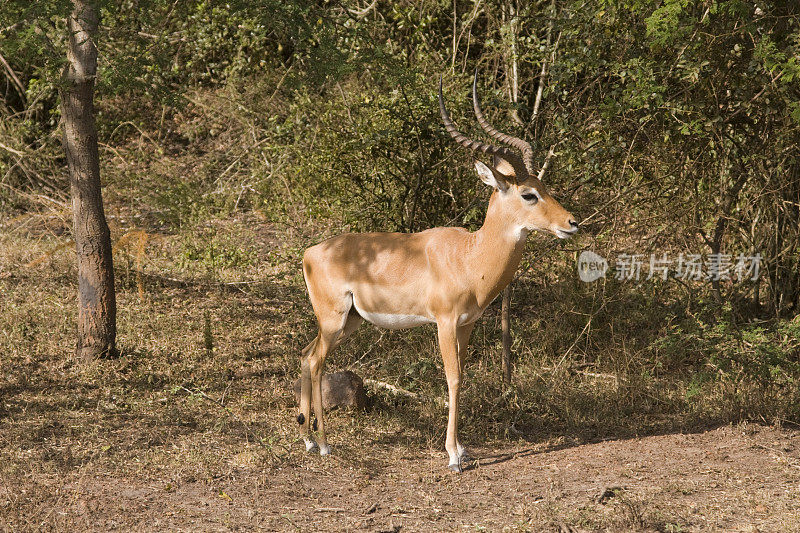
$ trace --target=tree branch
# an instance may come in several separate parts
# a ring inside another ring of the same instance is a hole
[[[0,64],[2,64],[7,74],[6,74],[14,86],[22,100],[23,104],[26,103],[26,91],[24,86],[15,73],[9,64],[4,57],[0,53]]]

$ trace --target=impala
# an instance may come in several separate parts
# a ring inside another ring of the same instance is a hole
[[[510,282],[520,262],[527,236],[533,230],[548,232],[566,239],[578,230],[578,223],[549,193],[542,180],[552,149],[537,175],[532,146],[521,139],[498,132],[485,119],[477,102],[477,71],[473,87],[473,105],[477,121],[489,136],[520,151],[469,139],[456,129],[444,105],[441,80],[438,93],[440,111],[446,130],[460,146],[494,157],[491,166],[477,160],[474,164],[480,179],[493,189],[484,223],[478,231],[472,233],[463,228],[439,227],[412,234],[394,233],[341,234],[307,249],[303,258],[303,272],[309,295],[318,323],[318,335],[302,352],[300,412],[297,418],[308,452],[318,448],[322,456],[331,453],[326,438],[321,389],[321,378],[326,358],[330,352],[360,325],[363,320],[388,329],[408,328],[430,323],[436,323],[449,393],[447,433],[445,447],[449,457],[449,469],[460,473],[467,453],[458,438],[459,387],[470,335],[477,320],[492,301]],[[315,441],[309,429],[312,399],[318,427]]]

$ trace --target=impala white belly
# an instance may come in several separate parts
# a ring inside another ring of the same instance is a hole
[[[377,326],[388,329],[402,329],[414,327],[435,322],[431,318],[419,315],[407,314],[380,313],[376,312],[367,312],[360,308],[354,299],[353,305],[359,315],[367,321]]]

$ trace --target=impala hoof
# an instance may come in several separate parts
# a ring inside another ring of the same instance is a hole
[[[448,465],[448,469],[453,472],[460,473],[462,472],[462,468],[460,463],[453,463],[455,464],[450,464]]]
[[[320,455],[324,457],[330,455],[331,451],[330,447],[326,444],[320,446]]]
[[[317,443],[312,440],[306,440],[305,443],[306,450],[308,453],[312,453],[318,449],[318,447]]]

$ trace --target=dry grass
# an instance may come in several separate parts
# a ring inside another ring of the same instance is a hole
[[[301,248],[314,237],[299,232],[283,241],[274,227],[254,216],[223,220],[173,233],[131,233],[132,228],[115,226],[121,358],[78,365],[71,356],[74,339],[74,269],[65,222],[50,212],[25,221],[7,220],[0,241],[0,289],[3,295],[0,317],[0,475],[3,479],[0,514],[6,527],[23,530],[70,524],[58,511],[69,504],[63,491],[65,484],[119,478],[169,488],[199,483],[215,490],[247,471],[267,471],[306,464],[292,424],[296,409],[288,386],[297,372],[299,350],[313,335],[313,321],[297,266]],[[688,383],[682,373],[647,374],[652,361],[635,359],[657,331],[586,335],[587,321],[598,330],[641,321],[642,308],[632,299],[602,300],[611,314],[627,308],[624,320],[603,319],[595,311],[601,296],[567,281],[562,251],[546,278],[522,277],[515,292],[517,366],[514,389],[504,392],[499,385],[499,342],[497,309],[491,308],[475,332],[464,392],[463,440],[481,447],[531,442],[560,447],[613,438],[687,429],[728,420],[699,411],[685,399]],[[436,475],[446,416],[439,402],[445,391],[432,328],[386,333],[365,326],[330,360],[332,368],[350,367],[365,377],[387,381],[419,393],[424,400],[414,403],[376,393],[368,416],[333,412],[331,441],[341,461],[369,468],[363,449],[378,457],[431,454],[431,472]],[[554,506],[536,519],[554,523],[558,517],[599,525],[657,523],[652,510],[633,499],[623,500],[612,517],[600,519],[591,509],[578,512]],[[724,399],[717,389],[702,391],[700,400],[711,406]],[[557,310],[569,292],[581,308]],[[546,312],[555,310],[560,326],[549,325]]]
[[[293,192],[279,177],[280,159],[267,160],[252,146],[259,135],[253,117],[236,121],[234,100],[207,104],[198,94],[173,131],[120,130],[104,148],[105,195],[115,248],[120,358],[78,365],[73,359],[76,301],[68,206],[59,200],[25,193],[27,211],[0,219],[0,525],[11,530],[68,529],[80,524],[100,529],[126,529],[143,513],[118,502],[107,514],[119,522],[91,523],[81,490],[114,504],[114,483],[123,479],[132,492],[119,501],[137,501],[141,492],[179,501],[205,491],[213,495],[213,517],[225,516],[225,487],[239,486],[257,508],[272,488],[265,476],[277,477],[297,500],[312,501],[312,483],[334,484],[339,475],[361,487],[408,488],[425,499],[417,506],[429,513],[447,490],[479,500],[472,481],[457,481],[442,475],[445,383],[432,327],[386,333],[365,325],[330,359],[329,368],[351,368],[363,377],[388,382],[419,394],[418,403],[374,391],[367,415],[333,412],[330,440],[337,454],[331,472],[301,453],[293,421],[297,411],[288,385],[296,378],[300,350],[316,333],[299,266],[303,248],[346,227],[312,216],[333,206],[306,206],[299,195],[279,205],[267,201]],[[797,365],[800,342],[798,320],[748,339],[738,331],[718,333],[720,358],[709,336],[717,309],[692,302],[678,285],[627,285],[610,280],[586,286],[573,274],[575,253],[586,245],[603,254],[636,247],[648,236],[631,233],[630,240],[579,241],[540,255],[545,239],[531,238],[528,260],[513,292],[515,372],[511,390],[500,386],[499,304],[490,307],[474,331],[463,392],[462,438],[485,452],[510,446],[509,457],[576,449],[585,444],[648,435],[654,438],[745,420],[791,425],[800,421]],[[690,530],[696,519],[681,514],[679,493],[693,489],[677,480],[674,489],[620,493],[611,506],[587,502],[553,481],[543,496],[517,507],[514,491],[503,492],[498,521],[469,523],[536,531],[574,524],[594,530]],[[238,526],[285,530],[302,514],[299,510],[273,523],[256,523],[250,514],[201,523],[210,530]],[[763,344],[785,354],[762,378],[752,372]],[[702,516],[735,507],[732,497]],[[486,484],[486,490],[507,490],[503,480]],[[186,150],[169,135],[183,136],[192,143]],[[781,499],[779,522],[792,509]],[[172,528],[188,528],[188,522],[173,521]],[[394,509],[386,525],[403,513]],[[565,466],[577,460],[567,453]],[[510,461],[506,475],[515,477]]]

